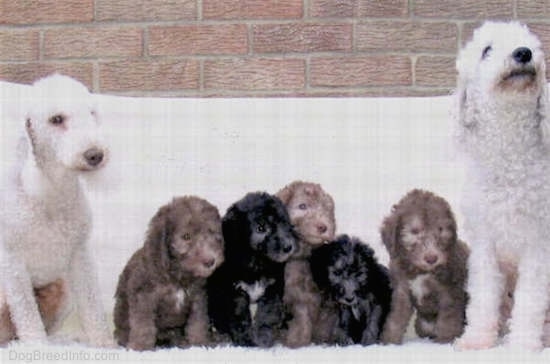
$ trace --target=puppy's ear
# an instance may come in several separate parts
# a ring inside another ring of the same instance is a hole
[[[170,255],[169,251],[172,240],[172,236],[175,231],[175,224],[172,220],[171,215],[172,209],[172,205],[166,205],[159,209],[150,222],[145,244],[145,248],[148,257],[151,257],[153,263],[165,270],[169,268]]]
[[[279,198],[286,207],[289,203],[293,195],[293,190],[292,185],[288,185],[275,194],[275,196]]]
[[[222,230],[223,236],[226,246],[226,254],[239,254],[237,250],[241,251],[243,245],[245,245],[250,240],[248,236],[250,228],[245,214],[239,209],[237,205],[232,205],[227,211],[222,220]]]
[[[390,256],[395,256],[397,253],[397,249],[399,229],[399,216],[394,210],[392,214],[384,219],[381,229],[381,237],[383,243],[386,247]]]

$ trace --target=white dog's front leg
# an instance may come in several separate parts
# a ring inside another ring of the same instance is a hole
[[[16,329],[16,333],[20,341],[46,341],[46,332],[38,308],[35,298],[31,280],[24,263],[19,260],[16,256],[6,251],[0,242],[0,274],[1,284],[0,288],[4,291],[5,297],[10,311],[11,319]]]
[[[115,345],[112,336],[109,331],[101,298],[99,286],[97,279],[95,267],[87,250],[87,246],[80,246],[74,254],[71,264],[71,269],[70,280],[75,299],[76,299],[78,315],[83,329],[88,338],[90,344],[102,347],[110,347]]]
[[[467,289],[469,296],[469,303],[466,311],[467,325],[462,336],[456,340],[455,344],[458,349],[486,349],[495,346],[498,336],[498,327],[499,321],[501,296],[504,288],[504,277],[499,269],[494,244],[487,240],[473,242],[468,264],[469,270]]]
[[[518,279],[514,295],[514,306],[512,310],[510,321],[510,332],[507,337],[506,341],[508,345],[533,350],[540,350],[543,348],[542,339],[546,314],[549,304],[550,299],[549,292],[550,278],[547,267],[549,259],[545,258],[545,254],[538,249],[532,248],[527,250],[526,255],[522,257],[518,269]],[[536,248],[541,247],[540,243]]]

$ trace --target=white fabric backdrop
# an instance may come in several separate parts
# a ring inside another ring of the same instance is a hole
[[[110,316],[113,305],[113,296],[119,274],[129,257],[142,243],[147,224],[158,207],[177,195],[197,194],[218,206],[222,215],[228,206],[248,192],[261,190],[274,193],[291,181],[298,179],[320,183],[336,202],[337,233],[346,233],[360,237],[373,246],[382,262],[387,263],[387,255],[380,243],[378,229],[383,218],[403,195],[412,188],[428,189],[446,198],[451,204],[458,219],[460,236],[462,221],[459,203],[462,183],[464,178],[462,164],[453,144],[453,125],[449,112],[451,97],[414,98],[260,99],[182,99],[130,98],[98,95],[97,100],[111,151],[110,162],[103,171],[87,179],[95,220],[91,245],[97,261],[103,300]],[[330,349],[314,348],[295,350],[280,348],[271,350],[226,348],[213,350],[168,350],[155,353],[142,354],[115,351],[125,359],[180,359],[222,362],[245,361],[282,361],[286,362],[329,361],[441,361],[509,360],[520,359],[537,361],[550,359],[550,350],[531,356],[498,349],[477,353],[457,353],[448,345],[436,345],[415,339],[403,347],[382,347]],[[14,134],[22,127],[27,87],[0,82],[2,170],[12,159]],[[29,352],[30,348],[16,343],[1,353],[3,359]],[[38,350],[59,352],[64,350],[39,347]],[[77,346],[90,355],[96,351]]]

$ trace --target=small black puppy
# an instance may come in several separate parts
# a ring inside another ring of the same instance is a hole
[[[318,333],[318,337],[323,337],[323,343],[343,345],[358,344],[367,345],[377,343],[391,304],[391,288],[387,269],[378,263],[371,248],[356,238],[351,238],[346,235],[340,235],[336,240],[313,251],[310,262],[313,277],[323,295],[322,311],[320,317],[321,322],[317,326],[319,330],[328,332]]]
[[[268,347],[273,345],[284,320],[284,308],[282,299],[284,291],[284,263],[296,249],[297,237],[289,218],[286,208],[278,198],[263,192],[257,192],[248,194],[229,208],[222,220],[222,230],[226,246],[224,263],[207,280],[208,308],[211,324],[218,334],[229,335],[233,343],[239,345]],[[252,304],[256,305],[255,315],[252,311]]]

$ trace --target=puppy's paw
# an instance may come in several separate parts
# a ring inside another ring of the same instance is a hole
[[[270,347],[274,345],[274,341],[275,341],[273,333],[271,329],[267,327],[263,327],[258,329],[254,336],[254,341],[257,346],[267,348],[265,347]]]

